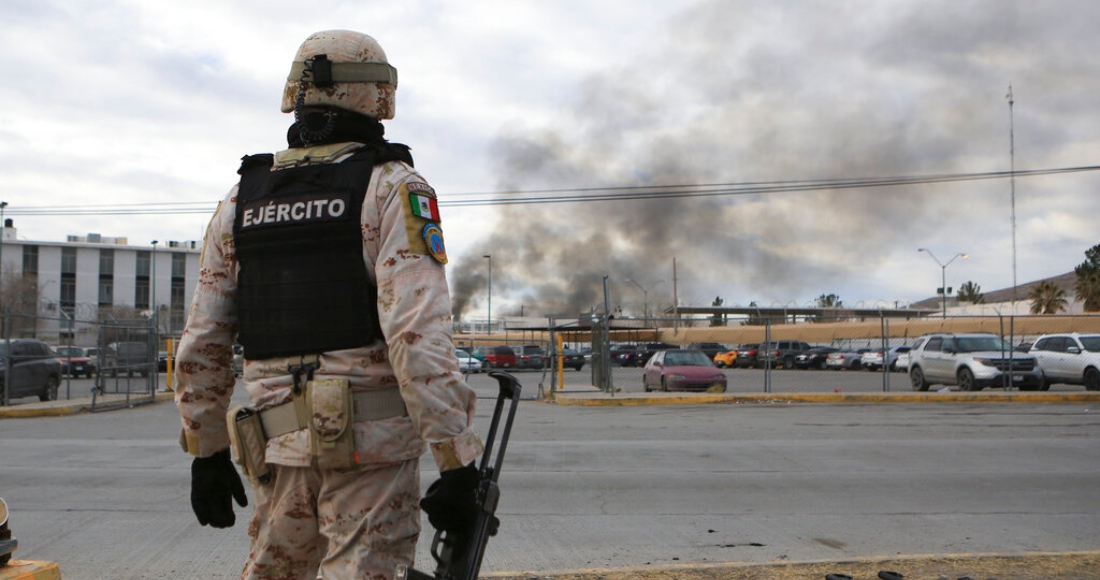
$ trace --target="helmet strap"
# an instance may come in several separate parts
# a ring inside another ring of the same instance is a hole
[[[317,114],[305,114],[305,94],[308,84],[319,86],[332,84],[331,79],[331,63],[325,54],[320,54],[305,60],[304,68],[298,82],[298,88],[294,112],[296,125],[299,131],[301,139],[305,145],[322,141],[331,135],[335,127],[335,111],[328,109],[319,113],[325,120],[325,124],[317,128],[311,127],[310,120],[317,120]]]

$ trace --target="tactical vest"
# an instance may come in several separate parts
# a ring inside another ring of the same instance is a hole
[[[239,341],[248,360],[293,356],[360,347],[384,338],[377,316],[377,288],[368,276],[363,256],[361,221],[362,206],[374,165],[408,157],[408,152],[397,145],[363,148],[341,163],[308,165],[271,171],[274,156],[267,154],[248,156],[243,159],[234,226],[235,253],[239,264],[237,310]]]

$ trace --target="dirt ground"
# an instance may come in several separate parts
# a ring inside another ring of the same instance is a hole
[[[884,559],[841,562],[738,564],[652,569],[639,568],[608,570],[577,571],[548,575],[492,575],[494,579],[523,580],[805,580],[823,580],[829,574],[836,573],[849,575],[854,580],[875,580],[880,571],[892,571],[902,575],[905,580],[958,580],[968,578],[974,580],[1100,580],[1100,551],[1084,553],[978,556],[954,556]]]

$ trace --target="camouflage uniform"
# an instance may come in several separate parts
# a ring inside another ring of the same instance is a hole
[[[314,578],[319,564],[324,578],[392,578],[396,563],[412,564],[419,527],[418,457],[429,447],[440,471],[468,465],[479,457],[483,447],[472,426],[475,396],[458,369],[451,334],[450,302],[443,264],[428,253],[414,233],[424,222],[409,211],[409,189],[431,192],[422,177],[408,164],[394,160],[374,168],[361,213],[362,253],[367,270],[378,286],[378,317],[387,340],[360,348],[322,353],[315,378],[347,378],[354,391],[399,387],[409,416],[353,423],[359,470],[348,472],[312,468],[307,430],[299,430],[268,440],[266,459],[275,471],[274,482],[253,488],[255,506],[251,525],[252,551],[242,577],[255,579]],[[235,186],[213,215],[206,234],[198,283],[177,356],[176,397],[183,424],[181,446],[192,455],[203,458],[230,446],[225,415],[236,382],[231,368],[232,346],[237,335],[236,314],[237,271],[233,235],[237,190]],[[261,410],[289,402],[292,380],[287,367],[294,358],[245,361],[243,380],[253,407]],[[340,162],[358,145],[347,143],[292,150],[277,155],[275,169],[301,163]]]

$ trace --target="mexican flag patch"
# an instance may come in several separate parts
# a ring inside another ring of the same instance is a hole
[[[436,198],[421,194],[415,193],[410,193],[409,196],[411,210],[414,215],[430,221],[440,221],[440,216]]]

